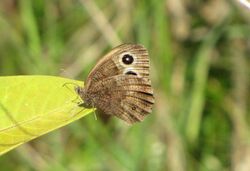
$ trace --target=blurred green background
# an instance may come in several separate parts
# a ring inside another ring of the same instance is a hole
[[[95,120],[94,115],[90,115],[69,125],[24,145],[0,157],[0,170],[16,170],[21,171],[32,170],[53,171],[57,170],[90,171],[94,170],[113,171],[141,171],[224,171],[228,170],[241,171],[250,171],[250,135],[249,130],[250,82],[250,10],[243,6],[237,1],[217,0],[182,0],[89,0],[1,0],[0,5],[0,75],[32,75],[37,74],[61,76],[75,79],[84,80],[90,70],[98,59],[112,48],[122,43],[137,43],[142,44],[149,50],[151,61],[151,76],[155,90],[156,102],[153,113],[141,123],[130,126],[114,117],[106,123],[100,118]]]

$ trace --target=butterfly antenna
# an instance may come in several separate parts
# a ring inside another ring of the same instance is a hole
[[[69,82],[67,82],[63,84],[62,87],[66,87],[67,89],[73,93],[76,93],[74,92],[70,89],[68,85],[76,85],[74,86],[79,87],[79,85],[75,83]]]
[[[68,83],[64,83],[62,86],[62,87],[66,87],[71,93],[75,94],[75,91],[72,91],[72,89],[70,89],[68,85],[75,85],[76,87],[80,86],[78,84],[70,82],[66,82]],[[79,96],[76,97],[76,98],[72,100],[72,102],[77,103],[77,102],[79,98]]]

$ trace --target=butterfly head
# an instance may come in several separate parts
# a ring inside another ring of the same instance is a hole
[[[83,106],[86,108],[92,108],[94,107],[93,103],[91,99],[88,95],[83,87],[77,86],[75,89],[75,91],[80,97],[84,102],[82,105]]]

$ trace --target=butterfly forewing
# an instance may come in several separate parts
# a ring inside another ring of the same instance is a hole
[[[137,75],[143,77],[148,77],[149,75],[149,62],[148,53],[146,49],[142,46],[141,45],[129,44],[123,44],[111,50],[109,53],[99,60],[95,67],[92,69],[86,81],[86,88],[90,87],[93,84],[108,77],[109,77],[122,74],[127,74],[132,73],[133,75]],[[127,63],[126,62],[125,64],[123,59],[125,59],[127,54],[128,57],[129,55],[133,58],[133,62],[131,64]]]

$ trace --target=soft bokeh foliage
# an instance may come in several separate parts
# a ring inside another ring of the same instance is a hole
[[[198,170],[204,171],[229,170],[241,171],[250,170],[249,115],[250,101],[249,97],[250,65],[249,59],[250,47],[250,11],[237,1],[216,0],[200,1],[160,0],[156,1],[144,0],[57,0],[1,0],[0,5],[0,75],[31,75],[35,74],[54,75],[83,80],[98,59],[113,47],[122,43],[139,43],[148,48],[150,55],[152,68],[151,75],[155,90],[156,102],[153,113],[141,123],[130,127],[115,118],[103,119],[98,115],[96,121],[94,115],[90,115],[65,127],[24,145],[0,158],[0,165],[2,170],[105,170],[189,171]]]

